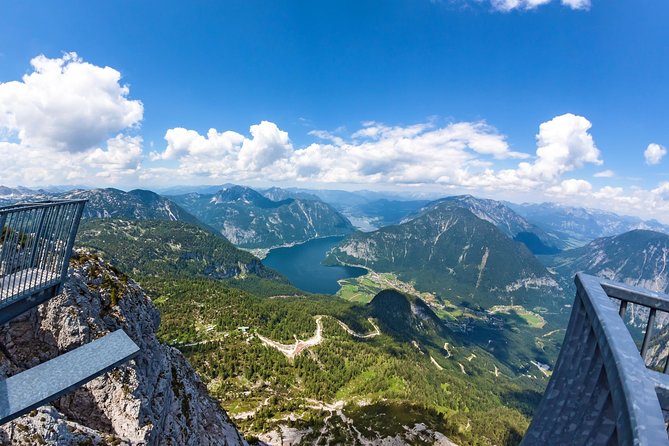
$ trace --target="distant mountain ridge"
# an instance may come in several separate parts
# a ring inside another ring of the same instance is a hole
[[[637,229],[650,230],[669,234],[669,227],[655,220],[644,220],[638,217],[628,216],[623,216],[610,212],[600,210],[561,205],[554,203],[528,204],[521,204],[505,203],[511,208],[532,223],[561,239],[572,247],[581,246],[597,238],[613,236]]]
[[[572,280],[575,273],[580,271],[600,277],[665,293],[669,291],[669,235],[649,230],[633,230],[622,234],[610,237],[599,238],[582,247],[563,252],[552,259],[550,265],[566,280]]]
[[[127,192],[112,188],[104,189],[78,190],[72,191],[59,195],[59,198],[74,199],[88,199],[84,212],[83,218],[111,218],[141,220],[155,220],[184,221],[189,223],[198,224],[198,220],[174,202],[151,191],[138,189]]]
[[[321,200],[317,195],[305,192],[298,191],[276,187],[272,187],[268,189],[261,190],[262,195],[274,201],[279,201],[298,198],[298,199],[315,200]]]
[[[296,198],[288,198],[278,201],[271,200],[253,189],[242,186],[234,186],[220,190],[214,195],[194,193],[173,197],[175,201],[205,223],[216,229],[235,245],[247,248],[269,248],[287,244],[304,242],[314,238],[347,234],[353,231],[352,223],[331,206],[321,201]]]

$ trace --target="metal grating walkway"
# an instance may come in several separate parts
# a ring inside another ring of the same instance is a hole
[[[85,345],[4,380],[0,380],[0,425],[25,414],[38,407],[56,399],[68,392],[84,384],[137,355],[140,350],[123,330],[118,330]]]

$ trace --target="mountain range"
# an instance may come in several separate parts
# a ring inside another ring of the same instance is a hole
[[[637,217],[619,215],[612,212],[579,207],[567,206],[555,203],[529,204],[521,204],[505,203],[512,209],[529,221],[554,236],[560,239],[568,246],[574,247],[581,246],[597,238],[613,236],[636,229],[646,229],[669,234],[669,227],[655,220],[643,220]]]
[[[20,420],[27,428],[26,441],[60,426],[94,442],[108,434],[110,439],[147,438],[165,431],[172,442],[212,442],[203,431],[205,412],[211,412],[229,443],[241,442],[231,418],[252,444],[257,439],[277,444],[287,435],[292,443],[371,444],[393,441],[399,444],[431,443],[452,439],[461,444],[515,444],[521,437],[549,374],[544,365],[554,362],[573,297],[571,281],[577,270],[628,283],[668,291],[669,234],[640,229],[588,241],[584,246],[568,249],[599,231],[622,229],[640,222],[609,214],[572,225],[569,236],[555,214],[554,226],[507,203],[464,195],[431,201],[360,193],[347,209],[356,209],[371,221],[384,226],[371,232],[356,232],[343,214],[344,204],[324,204],[323,192],[273,188],[262,191],[231,185],[217,191],[164,197],[149,191],[106,189],[54,192],[1,188],[0,199],[17,201],[33,197],[87,198],[89,202],[76,245],[87,249],[73,259],[74,280],[64,298],[76,309],[41,308],[41,325],[73,310],[82,315],[75,331],[85,333],[85,317],[91,316],[95,330],[106,330],[108,324],[129,324],[155,336],[145,348],[151,357],[120,377],[111,374],[100,381],[113,402],[101,404],[96,386],[76,395],[95,411],[83,414],[66,397],[52,408]],[[332,296],[309,295],[296,289],[242,247],[270,247],[332,234],[347,235],[327,257],[327,263],[359,264],[373,271],[363,282],[384,273],[397,276],[404,293],[390,288],[375,292],[364,305]],[[142,416],[153,423],[151,429],[124,419],[114,405],[135,404],[133,397],[114,391],[121,382],[142,397],[162,392],[173,415],[168,419],[157,419],[161,398],[154,398]],[[23,341],[22,321],[13,332],[1,331],[15,342],[11,348],[29,351],[34,340]],[[162,323],[157,326],[155,309],[149,308],[149,296],[161,313]],[[155,344],[159,341],[179,349],[192,365],[192,370],[175,349]],[[212,397],[229,410],[230,416],[212,406]],[[354,193],[335,191],[329,197],[353,197]],[[98,421],[100,412],[112,423]],[[409,293],[417,289],[426,300]],[[146,292],[131,281],[139,280]]]
[[[296,198],[288,198],[275,201],[250,188],[241,186],[234,186],[220,190],[214,195],[192,193],[171,198],[206,224],[216,229],[235,245],[246,248],[267,248],[303,242],[314,238],[347,234],[353,231],[351,223],[331,206],[319,200]]]
[[[546,269],[524,245],[511,239],[493,224],[476,216],[468,209],[450,201],[444,201],[431,206],[418,216],[399,225],[388,226],[369,233],[358,232],[349,236],[328,254],[327,262],[363,266],[378,272],[394,272],[407,281],[415,281],[417,289],[437,292],[445,298],[476,303],[487,307],[511,301],[513,295],[521,295],[523,291],[535,288],[556,288],[557,284]]]
[[[181,221],[193,224],[201,224],[196,218],[171,200],[148,190],[135,189],[127,192],[113,188],[80,190],[71,191],[58,195],[58,198],[69,199],[86,199],[87,201],[82,218],[108,218],[142,220],[156,220]]]
[[[265,267],[260,260],[248,252],[237,248],[221,235],[194,225],[179,221],[103,219],[87,219],[80,224],[77,240],[77,245],[91,248],[102,253],[118,267],[125,272],[134,276],[155,276],[174,275],[193,278],[202,277],[225,279],[248,274],[266,278],[282,279],[279,274]]]

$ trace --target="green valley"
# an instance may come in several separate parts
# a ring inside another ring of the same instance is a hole
[[[246,436],[262,438],[285,434],[301,444],[358,444],[367,440],[399,435],[411,444],[431,444],[443,435],[462,445],[497,444],[516,444],[526,427],[547,379],[526,359],[506,358],[495,350],[510,341],[503,329],[491,323],[492,317],[477,310],[463,308],[425,292],[420,292],[394,275],[370,273],[355,284],[366,296],[353,303],[336,296],[306,294],[290,286],[280,275],[264,267],[252,255],[233,246],[224,238],[203,228],[179,222],[109,220],[87,220],[82,226],[78,243],[93,248],[143,285],[161,312],[160,340],[180,349],[192,363],[211,392],[231,414]],[[292,358],[272,345],[297,345],[303,342]],[[525,324],[511,315],[498,315],[502,324]],[[487,344],[476,337],[493,336],[498,340]],[[380,413],[396,421],[379,423]],[[474,329],[473,320],[487,329]],[[498,421],[493,425],[489,422],[493,413]],[[383,290],[396,287],[405,293]]]

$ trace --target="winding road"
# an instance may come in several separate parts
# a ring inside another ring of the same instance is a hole
[[[295,343],[289,345],[280,343],[256,333],[256,335],[260,340],[265,345],[276,349],[290,359],[292,359],[308,348],[320,344],[323,340],[322,332],[323,332],[322,320],[324,316],[319,315],[314,317],[317,325],[314,336],[306,340],[300,340],[296,338]],[[335,318],[333,318],[346,332],[352,336],[363,339],[379,336],[381,333],[378,326],[370,317],[368,320],[375,330],[366,334],[361,334],[354,331],[344,323]]]

